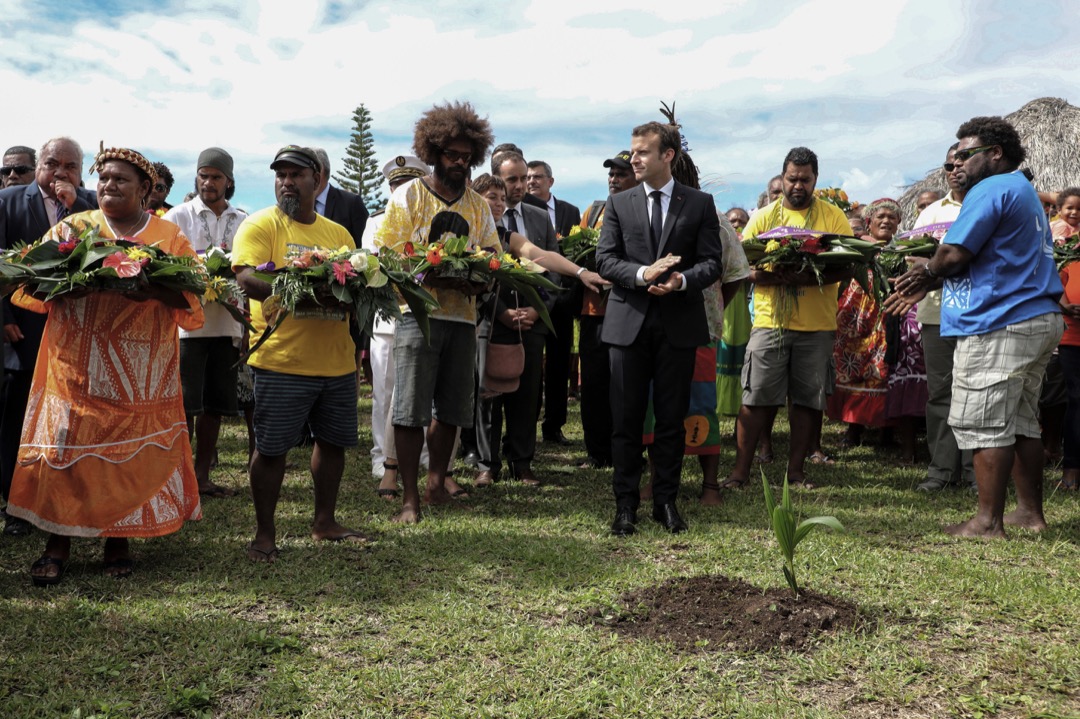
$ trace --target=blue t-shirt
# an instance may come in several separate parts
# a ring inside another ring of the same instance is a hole
[[[1058,301],[1063,291],[1054,260],[1049,224],[1038,196],[1028,180],[1018,172],[990,176],[978,182],[966,195],[959,215],[943,239],[944,243],[961,246],[973,253],[973,259],[964,271],[945,280],[942,296],[941,336],[968,336],[985,334],[1050,312],[1060,312]]]

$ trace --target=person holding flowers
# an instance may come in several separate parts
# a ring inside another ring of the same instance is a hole
[[[349,329],[349,309],[328,292],[302,301],[247,359],[255,378],[255,452],[250,465],[250,480],[256,515],[256,534],[245,550],[250,561],[273,563],[277,558],[275,514],[289,449],[296,445],[307,422],[315,438],[310,464],[314,487],[314,517],[310,536],[317,541],[366,542],[365,536],[338,523],[335,516],[338,491],[345,464],[345,448],[357,444],[355,352]],[[274,296],[272,284],[259,276],[256,268],[267,270],[285,266],[289,250],[355,249],[354,240],[345,228],[315,213],[315,190],[319,183],[321,164],[311,148],[288,145],[279,150],[270,166],[275,173],[276,205],[250,215],[241,225],[234,240],[232,262],[238,281],[250,299],[254,335],[265,334],[281,298]]]
[[[186,520],[202,517],[181,393],[177,326],[191,331],[202,325],[203,315],[198,296],[151,283],[126,291],[81,289],[44,301],[21,290],[12,298],[17,305],[49,315],[35,371],[8,511],[50,533],[43,555],[31,567],[31,577],[36,586],[59,583],[70,554],[71,537],[104,537],[104,570],[107,576],[126,577],[133,571],[128,538],[161,536],[177,531]],[[121,148],[102,149],[96,158],[98,210],[72,215],[52,229],[47,239],[60,241],[59,252],[73,252],[79,244],[78,230],[96,225],[102,238],[122,239],[136,243],[106,256],[102,266],[113,269],[118,280],[138,277],[151,255],[137,245],[151,245],[172,255],[195,257],[192,248],[177,226],[144,212],[156,176],[152,165],[138,152]]]
[[[819,430],[827,396],[832,390],[832,353],[836,327],[838,282],[852,278],[850,269],[838,267],[818,275],[810,271],[794,272],[781,268],[751,270],[750,280],[754,285],[754,319],[743,369],[743,404],[737,420],[737,449],[735,466],[723,487],[740,488],[748,482],[758,438],[772,422],[779,407],[791,399],[790,422],[791,439],[787,472],[792,484],[806,484],[804,463]],[[834,205],[813,197],[818,175],[818,157],[804,146],[791,149],[783,161],[782,196],[755,213],[743,232],[744,242],[775,228],[794,227],[848,236],[851,228],[843,212]],[[779,245],[784,239],[771,240]]]

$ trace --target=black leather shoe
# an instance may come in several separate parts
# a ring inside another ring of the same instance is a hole
[[[470,450],[464,454],[462,461],[467,465],[475,468],[479,468],[480,458],[479,454],[474,450]]]
[[[628,507],[617,508],[616,516],[611,526],[611,531],[614,536],[628,536],[634,534],[636,530],[636,511]]]
[[[3,535],[16,537],[27,536],[32,532],[32,525],[25,520],[7,515],[5,515],[3,531]]]
[[[653,519],[663,525],[670,533],[675,534],[687,531],[688,527],[686,523],[680,516],[674,503],[654,505],[653,515]]]
[[[545,432],[543,435],[543,441],[546,443],[555,444],[561,446],[569,446],[573,443],[569,439],[565,437],[561,430],[557,430],[554,432]]]

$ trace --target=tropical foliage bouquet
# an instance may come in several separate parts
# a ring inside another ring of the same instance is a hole
[[[905,258],[910,257],[929,258],[933,256],[941,240],[951,225],[951,222],[942,222],[916,228],[896,235],[893,242],[882,248],[879,263],[888,276],[896,276],[906,269]]]
[[[851,211],[859,209],[859,203],[851,201],[845,191],[839,188],[828,187],[815,190],[814,196],[819,199],[834,205],[846,214]]]
[[[205,267],[196,257],[172,255],[153,245],[145,245],[132,238],[101,238],[99,226],[86,224],[78,227],[64,222],[62,229],[63,239],[44,239],[29,245],[21,245],[0,253],[0,285],[6,293],[22,286],[29,293],[47,300],[52,300],[72,292],[109,290],[135,291],[156,285],[201,296],[206,292],[209,279]]]
[[[832,270],[849,268],[853,270],[854,278],[867,293],[882,300],[888,293],[888,286],[876,263],[879,245],[858,238],[787,226],[773,229],[743,243],[742,247],[751,266],[765,271],[811,274],[816,278],[819,288],[824,284],[824,274]],[[786,285],[776,287],[779,293],[778,316],[782,325],[792,316],[797,303],[797,289]]]
[[[204,252],[200,252],[208,275],[207,287],[202,297],[204,304],[208,302],[220,304],[239,323],[249,330],[253,330],[247,306],[247,298],[239,284],[232,269],[231,254],[218,247],[210,247]]]
[[[1066,266],[1074,262],[1080,261],[1080,233],[1064,238],[1054,240],[1054,256],[1058,270],[1060,271]]]
[[[571,261],[592,271],[596,271],[596,251],[600,233],[597,229],[574,226],[568,235],[559,239],[565,257]]]
[[[469,239],[465,237],[455,237],[427,245],[405,244],[405,256],[416,260],[413,271],[419,279],[430,277],[464,280],[477,285],[491,285],[494,281],[519,293],[537,312],[546,325],[554,331],[541,293],[559,290],[557,286],[543,275],[544,269],[528,259],[515,257],[508,253],[498,252],[483,248],[469,249]]]
[[[349,306],[354,318],[360,328],[369,330],[375,316],[389,320],[400,319],[399,296],[405,300],[426,336],[428,325],[428,312],[438,307],[434,298],[415,281],[408,266],[403,266],[391,257],[381,257],[365,250],[342,247],[336,250],[318,248],[288,253],[284,267],[277,268],[272,261],[256,267],[256,276],[272,285],[272,295],[262,302],[262,312],[268,326],[248,352],[254,352],[273,334],[289,314],[294,313],[303,301],[311,301],[317,304],[338,303]]]

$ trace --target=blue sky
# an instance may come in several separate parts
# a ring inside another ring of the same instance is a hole
[[[514,142],[554,167],[556,196],[582,206],[606,195],[604,159],[629,146],[630,127],[659,117],[660,100],[673,101],[702,177],[715,181],[717,206],[751,205],[790,147],[805,144],[820,155],[820,186],[840,186],[861,202],[894,195],[940,162],[957,126],[972,116],[1009,113],[1036,97],[1056,96],[1077,104],[1074,64],[1080,4],[1063,0],[773,1],[529,0],[234,2],[25,2],[0,0],[0,81],[7,103],[0,145],[40,145],[51,136],[71,135],[90,153],[98,144],[131,146],[169,165],[178,179],[170,200],[178,203],[193,183],[196,155],[208,145],[222,146],[236,157],[237,204],[251,211],[274,203],[270,160],[278,147],[291,143],[324,146],[337,167],[348,143],[352,110],[363,102],[373,115],[376,150],[382,159],[410,151],[413,122],[427,107],[448,100],[468,100],[492,122],[498,142]]]

